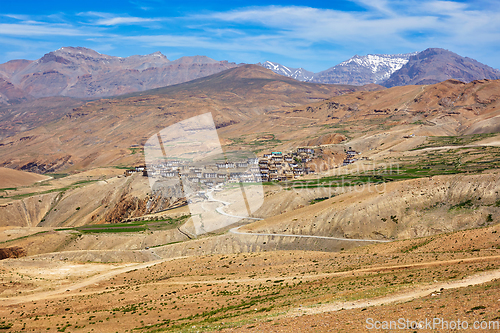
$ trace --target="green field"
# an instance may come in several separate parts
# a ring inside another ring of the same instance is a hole
[[[477,141],[494,136],[498,133],[487,133],[485,134],[479,134],[459,136],[431,136],[427,137],[426,142],[420,145],[412,150],[416,150],[428,148],[447,146],[458,146],[469,145]]]
[[[190,215],[185,215],[178,218],[170,218],[158,220],[111,224],[93,225],[88,225],[80,227],[70,228],[65,228],[55,229],[55,231],[73,230],[82,233],[109,233],[140,232],[145,231],[166,230],[175,228],[181,225]]]
[[[291,189],[312,188],[319,188],[357,186],[365,184],[376,184],[388,182],[442,175],[448,175],[464,173],[480,173],[484,171],[500,168],[500,147],[481,146],[426,152],[416,156],[411,156],[388,160],[377,168],[373,170],[363,171],[348,175],[338,175],[323,177],[317,179],[297,180],[275,183],[265,183],[265,185],[280,185]]]

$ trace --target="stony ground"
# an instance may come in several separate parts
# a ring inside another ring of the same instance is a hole
[[[492,226],[426,238],[371,245],[337,253],[306,251],[280,251],[183,257],[134,264],[69,262],[56,257],[50,260],[31,257],[16,260],[8,259],[1,262],[0,322],[11,331],[122,332],[131,330],[142,331],[210,331],[214,330],[263,332],[344,331],[365,331],[367,317],[379,321],[406,318],[411,320],[440,317],[450,320],[497,320],[500,315],[498,294],[500,271],[500,224]],[[473,286],[456,288],[445,283],[465,280]],[[462,248],[454,248],[456,239],[462,239]],[[382,299],[384,305],[374,305]],[[491,274],[481,280],[483,274]]]

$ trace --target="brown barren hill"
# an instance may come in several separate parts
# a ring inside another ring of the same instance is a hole
[[[324,145],[337,144],[342,142],[346,140],[346,139],[345,135],[340,134],[336,133],[331,133],[320,136],[316,139],[308,141],[304,145],[310,147]]]
[[[164,55],[159,52],[146,55],[135,55],[124,58],[106,55],[84,47],[63,47],[57,50],[48,53],[36,61],[16,60],[0,65],[0,77],[9,81],[17,88],[21,89],[26,93],[36,97],[64,96],[81,98],[111,96],[139,91],[176,84],[216,73],[238,65],[225,61],[218,61],[205,57],[185,57],[172,62]]]
[[[51,178],[49,177],[33,173],[16,170],[0,167],[0,188],[9,188],[22,186],[26,186],[32,184],[36,182],[42,181]]]
[[[362,132],[369,129],[364,125],[371,125],[377,123],[390,126],[415,124],[429,129],[429,135],[435,135],[437,126],[442,126],[446,124],[448,135],[455,135],[497,132],[500,127],[500,80],[477,80],[467,83],[456,80],[447,80],[436,84],[419,86],[414,85],[400,86],[378,91],[358,91],[329,98],[325,101],[307,104],[290,112],[286,110],[278,110],[272,114],[276,116],[284,116],[297,119],[302,118],[308,118],[333,128],[348,125],[358,127]]]
[[[0,155],[0,165],[40,173],[53,172],[67,168],[75,169],[115,165],[135,165],[144,162],[142,148],[150,136],[167,127],[185,119],[210,111],[223,139],[272,130],[275,121],[269,117],[269,111],[297,106],[313,101],[322,101],[330,97],[367,88],[344,85],[329,85],[300,82],[274,73],[257,65],[245,65],[186,83],[122,96],[115,98],[92,101],[75,108],[63,117],[28,131],[16,134],[0,143],[4,145]],[[275,122],[282,126],[288,126],[285,118]]]
[[[32,99],[31,97],[22,90],[16,87],[9,81],[5,80],[0,77],[0,104],[5,104],[9,105],[11,104],[15,104]]]
[[[471,58],[463,57],[448,50],[437,48],[430,48],[410,57],[408,62],[400,69],[392,74],[390,78],[382,84],[389,87],[413,84],[432,84],[451,79],[456,79],[465,82],[481,79],[500,79],[500,72]]]

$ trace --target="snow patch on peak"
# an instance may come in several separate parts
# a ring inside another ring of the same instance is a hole
[[[410,56],[416,55],[418,52],[392,55],[384,54],[369,54],[365,56],[359,56],[357,55],[341,63],[336,66],[351,66],[367,68],[375,75],[376,79],[375,83],[381,82],[390,77],[395,72],[404,66],[409,60]]]
[[[302,68],[292,68],[276,63],[270,61],[266,61],[266,62],[257,64],[272,71],[278,74],[289,77],[301,81],[309,81],[312,77],[313,73],[307,71]]]
[[[167,57],[160,52],[161,51],[157,51],[155,52],[150,54],[150,56],[161,58],[165,58]]]

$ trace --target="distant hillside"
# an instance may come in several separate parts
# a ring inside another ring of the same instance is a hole
[[[407,85],[413,85],[432,84],[444,81],[450,79],[455,79],[466,83],[474,80],[483,79],[489,79],[493,80],[500,79],[500,71],[499,71],[470,58],[460,56],[450,51],[437,48],[430,48],[415,55],[411,56],[406,64],[400,69],[392,74],[388,80],[381,84],[388,87]]]
[[[0,167],[0,188],[10,188],[30,185],[36,182],[44,180],[49,179],[49,177],[37,174],[31,173]]]
[[[177,122],[202,113],[211,112],[216,126],[223,132],[231,132],[233,137],[241,137],[271,129],[283,120],[276,120],[268,115],[270,111],[294,107],[307,103],[321,101],[330,97],[360,90],[382,89],[381,86],[372,85],[367,87],[316,84],[301,82],[279,75],[257,65],[246,65],[181,84],[94,101],[78,106],[72,101],[66,98],[58,97],[59,108],[53,112],[53,117],[49,123],[38,119],[52,111],[46,108],[38,114],[35,107],[33,112],[26,112],[21,107],[1,124],[6,127],[14,120],[30,124],[31,128],[0,140],[0,165],[40,173],[46,173],[68,168],[73,169],[107,165],[132,165],[144,162],[143,155],[134,152],[142,147],[148,138],[159,130]],[[55,103],[54,96],[46,101]],[[287,124],[285,128],[294,129]]]
[[[35,97],[64,96],[82,98],[111,96],[176,84],[213,74],[237,66],[236,64],[225,61],[217,61],[204,56],[184,57],[172,62],[159,52],[143,56],[137,55],[124,58],[105,55],[84,47],[64,47],[48,53],[36,61],[19,60],[11,61],[0,65],[0,77],[7,81],[24,94]],[[0,98],[0,102],[9,103],[9,98]],[[0,86],[0,94],[6,94],[4,89]]]
[[[33,98],[27,94],[22,90],[16,87],[10,82],[0,77],[0,104],[17,104],[26,101],[30,100]]]

